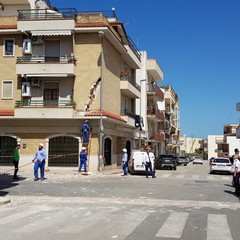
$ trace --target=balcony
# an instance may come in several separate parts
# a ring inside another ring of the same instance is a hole
[[[215,139],[215,143],[218,144],[225,144],[226,142],[224,138],[225,137],[216,137]]]
[[[141,94],[141,90],[139,85],[129,76],[127,72],[122,72],[120,76],[120,88],[122,93],[130,98],[140,98]]]
[[[64,77],[71,76],[75,76],[75,70],[76,60],[73,56],[69,56],[65,55],[67,56],[52,57],[38,56],[29,56],[17,57],[16,72],[16,74],[20,75],[33,76],[51,76],[60,76]]]
[[[163,102],[164,98],[164,94],[160,87],[159,87],[154,83],[150,84],[149,84],[147,88],[147,94],[148,96],[152,96],[156,101],[162,100]]]
[[[157,59],[147,59],[147,72],[152,76],[155,81],[162,81],[163,79],[163,72],[160,66],[156,60]]]
[[[163,131],[159,131],[157,132],[149,132],[149,141],[164,142],[165,140],[165,133]]]
[[[20,32],[23,28],[24,30],[25,31],[40,30],[44,29],[45,30],[52,30],[52,29],[56,30],[69,29],[74,30],[75,24],[76,14],[76,10],[72,8],[67,8],[69,9],[60,9],[56,10],[48,9],[41,9],[37,10],[33,9],[27,10],[18,10],[18,17],[17,28]]]
[[[157,120],[157,119],[163,121],[165,120],[165,117],[163,112],[158,109],[156,109],[153,105],[152,107],[148,107],[147,110],[147,117],[149,118],[153,118]]]
[[[127,109],[123,109],[125,110],[121,110],[120,113],[121,118],[123,118],[127,123],[129,125],[133,127],[135,127],[135,118],[136,114],[133,112]]]
[[[76,103],[71,100],[66,99],[66,100],[51,101],[37,100],[33,100],[28,99],[24,100],[20,100],[15,102],[15,117],[18,118],[29,118],[34,119],[39,118],[60,119],[73,118],[74,113],[75,109],[75,104]]]

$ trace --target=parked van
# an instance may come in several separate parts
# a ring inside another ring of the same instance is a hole
[[[139,173],[144,173],[145,171],[145,158],[147,155],[148,154],[144,151],[140,150],[132,150],[132,151],[128,164],[128,170],[131,175],[138,172]],[[154,166],[152,162],[152,167]]]

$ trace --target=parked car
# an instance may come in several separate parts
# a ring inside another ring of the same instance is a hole
[[[222,158],[218,157],[220,158],[214,158],[210,165],[210,173],[219,172],[227,173],[231,174],[232,166],[231,162],[229,158]]]
[[[132,150],[132,152],[130,158],[128,162],[128,171],[131,175],[137,173],[145,173],[145,158],[147,155],[148,154],[144,151],[140,150]],[[152,161],[152,166],[154,169],[154,164]]]
[[[193,158],[193,164],[203,164],[203,161],[201,157],[200,156],[196,156],[194,157]]]
[[[168,168],[176,170],[177,168],[177,160],[176,156],[172,155],[161,155],[157,158],[156,163],[156,167],[157,169],[161,169]]]
[[[182,165],[187,166],[187,165],[189,162],[188,157],[184,156],[181,156],[177,157],[177,163],[178,165]]]

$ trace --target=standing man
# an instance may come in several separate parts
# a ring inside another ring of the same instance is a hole
[[[90,129],[89,125],[88,120],[86,120],[83,125],[82,127],[82,131],[83,143],[88,143],[89,141],[89,135]]]
[[[231,158],[230,156],[230,160],[233,166],[234,163],[234,159],[233,159],[235,155],[237,155],[239,160],[239,152],[238,148],[235,148],[234,151],[234,156],[233,154]],[[232,183],[233,188],[235,184],[234,177],[233,175],[232,182]],[[234,169],[235,169],[234,165],[233,168]]]
[[[79,171],[80,173],[83,165],[84,167],[84,173],[87,173],[87,168],[86,164],[87,162],[87,158],[86,147],[82,147],[81,151],[79,155],[80,159],[80,164],[78,173]]]
[[[238,159],[239,156],[236,153],[233,157],[233,170],[234,170],[233,174],[234,184],[235,190],[234,194],[236,194],[236,196],[239,196],[239,192],[240,188],[239,185],[240,169],[240,161]]]
[[[13,151],[13,158],[14,172],[14,176],[13,178],[17,180],[19,179],[17,176],[18,169],[20,157],[19,148],[20,150],[21,145],[18,143],[16,147]]]
[[[152,176],[152,178],[155,178],[155,171],[153,170],[154,168],[155,157],[153,153],[151,151],[150,153],[150,148],[148,148],[150,147],[146,148],[145,165],[146,173],[146,178],[148,178],[148,169],[150,169],[150,172]]]
[[[128,159],[127,150],[125,147],[123,150],[122,148],[123,154],[122,159],[122,163],[123,175],[121,176],[127,176],[127,172],[128,174],[127,169],[127,163]]]
[[[42,182],[44,180],[45,166],[45,161],[47,156],[45,150],[43,148],[44,146],[41,142],[38,147],[38,149],[35,155],[33,160],[31,161],[35,163],[34,166],[34,179],[36,182],[39,178],[38,177],[38,170],[40,167],[40,173]]]

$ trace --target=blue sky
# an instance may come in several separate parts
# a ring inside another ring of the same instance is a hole
[[[60,8],[65,7],[73,7],[80,11],[111,11],[112,7],[115,7],[118,18],[125,26],[127,33],[138,47],[138,49],[147,51],[149,58],[156,58],[164,72],[164,79],[162,85],[171,84],[179,96],[181,116],[181,134],[194,137],[207,138],[207,135],[218,134],[223,134],[223,124],[239,124],[240,112],[236,112],[236,103],[240,101],[240,0],[140,0],[136,1],[132,0],[51,0],[52,5]]]

